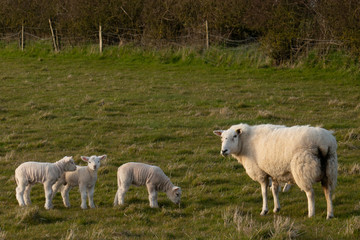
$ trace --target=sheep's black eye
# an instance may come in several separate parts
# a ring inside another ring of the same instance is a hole
[[[238,135],[234,135],[234,138],[238,137],[236,136]]]

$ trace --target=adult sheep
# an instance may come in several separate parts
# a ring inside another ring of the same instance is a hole
[[[265,215],[268,211],[267,202],[267,188],[270,176],[273,181],[272,193],[274,198],[274,212],[278,212],[280,209],[278,194],[278,189],[279,182],[292,183],[296,183],[306,194],[308,201],[308,216],[311,217],[315,215],[315,205],[314,192],[312,186],[315,182],[321,182],[325,195],[327,203],[327,219],[332,218],[333,214],[332,193],[335,188],[337,180],[337,144],[335,138],[330,131],[318,127],[302,126],[298,126],[288,127],[271,124],[250,126],[246,124],[232,125],[229,130],[217,130],[213,132],[222,138],[221,154],[224,156],[231,155],[239,161],[244,167],[248,175],[254,180],[260,182],[262,194],[263,203],[261,215]]]

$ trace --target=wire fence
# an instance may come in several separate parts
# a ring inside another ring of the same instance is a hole
[[[25,46],[29,43],[34,42],[49,42],[51,45],[54,39],[62,47],[86,44],[99,44],[100,40],[98,36],[101,36],[101,43],[104,47],[109,46],[124,45],[122,44],[131,43],[139,45],[162,46],[170,45],[173,46],[199,46],[208,47],[207,44],[214,45],[222,45],[230,47],[233,47],[258,41],[258,38],[254,37],[248,37],[244,39],[232,39],[219,34],[211,34],[205,31],[194,31],[187,33],[180,34],[177,36],[156,36],[139,31],[139,29],[123,28],[117,28],[116,32],[106,31],[102,31],[100,35],[98,31],[90,31],[76,35],[66,34],[68,33],[67,29],[62,29],[60,32],[55,29],[55,33],[53,36],[49,28],[29,27],[19,27],[18,29],[10,28],[4,28],[0,29],[0,41],[6,44],[12,43],[18,41],[20,46]],[[209,42],[207,43],[206,38]]]

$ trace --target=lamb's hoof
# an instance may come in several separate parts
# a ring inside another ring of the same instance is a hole
[[[259,214],[262,216],[266,215],[268,212],[268,210],[264,210]]]
[[[53,206],[45,206],[46,211],[47,210],[49,210],[53,209]]]
[[[334,218],[334,216],[333,215],[329,215],[325,218],[328,219]]]
[[[280,208],[274,208],[273,211],[275,213],[280,212]]]
[[[85,210],[86,208],[87,210],[87,206],[81,206],[81,209]]]

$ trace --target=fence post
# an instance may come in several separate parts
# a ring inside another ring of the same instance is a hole
[[[57,47],[55,35],[52,27],[51,19],[49,19],[50,30],[51,30],[53,44],[55,52],[58,52],[58,48]]]
[[[102,27],[100,23],[99,25],[99,50],[101,54],[103,50],[102,35]]]
[[[209,47],[209,39],[208,26],[208,22],[206,19],[205,24],[206,38],[206,49],[210,48]]]
[[[21,47],[21,50],[24,51],[24,24],[22,24],[21,35],[21,45],[20,43]]]

